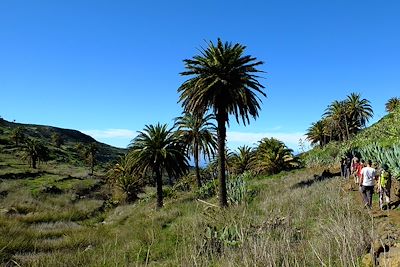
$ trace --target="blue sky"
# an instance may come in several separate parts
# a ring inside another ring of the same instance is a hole
[[[261,69],[266,72],[261,82],[266,88],[267,97],[263,101],[260,117],[245,127],[232,121],[228,130],[228,141],[231,148],[244,144],[252,144],[263,137],[273,136],[286,142],[291,148],[298,150],[298,141],[312,122],[317,121],[330,102],[344,98],[353,91],[370,100],[375,112],[374,122],[385,114],[384,104],[390,97],[399,96],[400,78],[400,3],[396,1],[357,1],[218,1],[214,0],[196,1],[91,1],[79,0],[37,1],[0,0],[0,117],[18,122],[50,125],[81,130],[106,143],[124,148],[145,124],[164,123],[172,124],[172,119],[180,115],[181,107],[178,103],[177,89],[185,79],[178,74],[184,70],[183,59],[191,58],[210,40],[215,41],[219,36],[223,41],[239,42],[247,46],[246,52],[265,62]]]

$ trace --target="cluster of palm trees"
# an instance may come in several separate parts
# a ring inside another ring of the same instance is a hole
[[[209,42],[207,48],[200,51],[200,55],[184,60],[186,70],[180,74],[189,77],[178,89],[183,110],[182,116],[176,118],[173,128],[163,124],[147,125],[129,145],[129,151],[125,157],[109,171],[113,181],[120,181],[119,188],[132,188],[129,194],[135,198],[140,189],[144,177],[153,177],[155,182],[157,195],[157,207],[163,207],[163,177],[168,176],[170,180],[177,179],[189,171],[189,157],[194,159],[196,183],[199,188],[203,185],[199,164],[200,157],[210,161],[208,168],[211,172],[211,177],[217,176],[219,180],[219,200],[221,208],[227,206],[227,198],[226,177],[231,174],[235,175],[248,171],[271,174],[288,169],[296,165],[296,159],[291,151],[280,140],[264,138],[260,141],[258,147],[253,149],[247,146],[239,147],[237,152],[231,153],[226,147],[226,127],[229,122],[229,116],[233,115],[238,123],[242,121],[245,125],[249,123],[251,118],[257,118],[261,102],[260,96],[265,96],[264,88],[259,82],[257,73],[262,73],[256,68],[263,63],[244,53],[246,47],[240,44],[223,43],[219,38],[217,43]],[[129,187],[127,177],[131,178],[133,186]]]
[[[322,119],[312,124],[308,129],[306,135],[308,140],[314,145],[318,144],[322,147],[331,141],[344,141],[349,139],[362,129],[373,115],[373,111],[369,101],[357,93],[352,93],[344,100],[339,101],[337,100],[333,101],[327,108],[324,113]]]

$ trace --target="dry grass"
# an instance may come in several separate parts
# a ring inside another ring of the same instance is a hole
[[[358,266],[360,258],[367,250],[370,243],[371,220],[367,212],[359,207],[348,194],[341,189],[340,180],[335,178],[313,183],[307,187],[299,186],[301,181],[312,179],[314,174],[321,171],[302,170],[294,172],[256,179],[247,183],[259,193],[251,202],[222,210],[195,200],[192,192],[179,193],[174,197],[165,199],[165,208],[156,211],[154,199],[118,207],[102,214],[106,218],[103,223],[82,218],[78,216],[75,220],[68,216],[81,212],[86,216],[89,211],[96,208],[98,204],[95,200],[85,199],[71,202],[70,198],[65,194],[45,198],[42,204],[28,194],[21,194],[21,201],[34,210],[30,215],[26,214],[19,218],[4,214],[0,215],[1,234],[8,237],[0,242],[0,250],[5,261],[12,260],[24,266],[225,266]],[[16,203],[18,198],[9,194],[1,203]],[[217,203],[217,199],[210,199],[206,202]]]

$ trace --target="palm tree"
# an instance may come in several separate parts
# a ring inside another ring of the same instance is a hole
[[[185,151],[185,144],[177,133],[172,131],[172,129],[168,129],[166,124],[163,125],[159,124],[154,125],[146,125],[144,130],[139,132],[138,136],[134,138],[129,146],[129,156],[132,160],[133,171],[139,172],[143,175],[150,171],[155,177],[157,192],[157,205],[160,209],[163,205],[162,180],[162,174],[164,170],[170,175],[180,176],[188,170],[188,160]]]
[[[295,167],[299,167],[299,160],[293,155],[293,151],[286,146],[283,142],[278,140],[274,138],[263,138],[259,143],[256,154],[257,159],[256,166],[256,170],[258,173],[273,174],[279,173],[281,171],[285,170],[289,170]]]
[[[96,155],[98,151],[98,147],[96,143],[93,142],[83,147],[83,155],[86,161],[89,165],[90,169],[90,175],[93,175],[94,171],[94,167],[96,163]]]
[[[53,144],[58,148],[59,148],[64,144],[64,140],[63,139],[59,133],[56,132],[52,134],[51,137]]]
[[[312,123],[312,124],[308,129],[306,133],[307,139],[308,140],[310,141],[312,145],[319,143],[320,147],[323,147],[326,143],[326,137],[327,137],[326,133],[326,129],[325,124],[323,120],[320,120],[315,123]]]
[[[225,160],[226,125],[229,121],[229,115],[234,115],[239,124],[240,117],[244,124],[249,123],[249,116],[254,118],[258,117],[258,112],[260,108],[260,98],[255,94],[258,93],[264,96],[263,87],[257,80],[259,77],[255,73],[261,72],[256,67],[264,63],[248,55],[243,55],[246,47],[238,43],[233,45],[227,42],[223,43],[219,38],[216,45],[210,41],[207,49],[202,49],[199,55],[194,56],[193,58],[184,60],[186,71],[182,72],[182,76],[192,76],[182,84],[178,90],[184,111],[203,116],[210,108],[215,116],[217,121],[219,180],[219,199],[221,207],[227,207],[227,202]]]
[[[107,178],[109,178],[108,182],[112,185],[114,185],[121,189],[126,195],[126,200],[129,202],[135,201],[138,197],[138,195],[142,190],[144,183],[142,177],[139,176],[133,173],[132,168],[129,156],[125,155],[120,158],[119,162],[114,165],[107,173]]]
[[[25,141],[25,144],[23,157],[24,159],[28,159],[30,164],[33,169],[37,169],[37,163],[41,161],[45,161],[47,160],[49,156],[49,152],[46,146],[41,142],[36,139],[27,138]]]
[[[200,117],[191,113],[184,113],[184,115],[175,119],[178,132],[182,137],[187,146],[187,150],[188,154],[192,154],[194,158],[196,178],[198,188],[202,187],[201,186],[201,181],[199,163],[199,157],[202,152],[204,158],[210,160],[214,153],[216,146],[216,140],[215,136],[216,126],[209,121],[215,117],[211,114],[204,117]]]
[[[392,97],[394,98],[390,98],[385,105],[386,111],[390,113],[391,113],[396,110],[396,109],[400,107],[400,98],[396,97]]]
[[[350,93],[345,101],[346,105],[346,111],[348,116],[350,120],[350,125],[353,125],[350,128],[352,133],[355,133],[361,129],[359,128],[365,127],[366,124],[373,115],[373,111],[369,101],[365,98],[361,99],[361,95],[356,93]]]
[[[255,152],[251,147],[244,145],[239,147],[238,146],[238,151],[235,151],[232,156],[231,159],[233,165],[234,173],[237,174],[241,174],[245,172],[245,171],[249,171],[253,169],[255,160]]]
[[[20,143],[24,141],[25,137],[25,128],[21,126],[17,126],[19,127],[14,128],[11,133],[11,138],[14,142],[15,141],[16,146],[18,147]]]
[[[345,140],[349,138],[349,133],[348,116],[346,110],[346,103],[345,101],[341,101],[335,100],[328,106],[324,114],[325,118],[329,119],[340,132],[340,136],[341,140]]]

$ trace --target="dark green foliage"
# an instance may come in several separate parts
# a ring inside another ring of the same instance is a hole
[[[243,55],[246,47],[238,43],[234,44],[228,42],[224,43],[219,38],[216,44],[209,42],[209,47],[200,50],[200,55],[196,55],[191,59],[184,60],[186,70],[180,74],[186,76],[192,76],[182,84],[178,90],[184,111],[188,112],[201,116],[211,109],[217,120],[219,174],[220,186],[220,194],[219,198],[221,207],[227,207],[225,157],[226,122],[228,123],[230,114],[236,117],[237,123],[241,119],[244,124],[249,123],[249,117],[257,118],[260,107],[260,100],[256,93],[265,96],[262,85],[258,81],[257,73],[262,72],[256,68],[263,63],[252,56]]]
[[[25,133],[26,131],[24,127],[20,126],[14,128],[11,133],[11,138],[15,143],[16,146],[19,146],[20,143],[24,142],[25,138]]]
[[[216,131],[216,126],[210,121],[214,119],[214,116],[210,114],[206,116],[201,116],[190,113],[184,113],[184,116],[175,119],[175,124],[178,129],[177,131],[182,137],[187,147],[187,151],[188,155],[193,155],[195,164],[195,170],[197,185],[199,189],[201,186],[201,180],[199,162],[199,158],[202,153],[204,159],[210,160],[211,157],[214,156],[214,152],[216,148],[216,139],[215,135]]]
[[[37,168],[37,163],[47,161],[49,158],[49,151],[47,147],[40,141],[36,139],[28,138],[25,140],[25,144],[23,148],[24,151],[23,158],[28,160],[32,168],[35,169]]]
[[[96,165],[97,161],[98,147],[96,143],[94,142],[87,145],[78,146],[81,150],[82,155],[86,163],[89,165],[90,169],[90,174],[93,175],[94,171],[94,166]]]
[[[162,174],[164,171],[170,176],[179,177],[188,171],[188,159],[185,150],[186,145],[179,134],[171,130],[173,129],[167,129],[167,125],[155,124],[157,125],[146,125],[144,130],[134,139],[132,141],[129,147],[130,151],[128,157],[131,162],[132,170],[139,175],[144,176],[149,173],[155,177],[157,192],[157,207],[163,207],[162,182]]]
[[[53,143],[57,148],[61,148],[59,147],[64,144],[64,140],[63,139],[59,133],[53,133],[51,137]]]
[[[392,97],[394,98],[390,98],[385,105],[386,111],[390,113],[395,111],[395,110],[400,108],[400,98],[396,97]]]
[[[258,147],[256,151],[256,165],[255,169],[256,173],[261,174],[275,174],[285,170],[290,170],[294,168],[299,167],[300,163],[298,158],[293,155],[293,151],[287,147],[284,143],[274,138],[263,138],[259,143]]]
[[[121,189],[126,195],[126,200],[129,202],[135,201],[138,197],[138,194],[142,192],[144,184],[144,179],[140,176],[132,172],[132,167],[133,167],[128,156],[124,156],[120,158],[119,163],[115,164],[108,172],[108,182],[113,185]]]
[[[352,93],[344,100],[335,100],[326,109],[321,120],[312,124],[307,133],[307,138],[313,145],[318,143],[321,147],[331,141],[339,140],[342,141],[349,139],[362,129],[373,115],[373,111],[369,101],[364,98],[362,99],[360,94]]]
[[[254,170],[255,165],[256,161],[256,151],[248,146],[244,145],[245,146],[240,146],[237,151],[235,151],[229,159],[233,174],[242,174],[247,171],[251,171]]]
[[[218,184],[217,180],[213,180],[203,184],[203,186],[195,191],[195,194],[197,198],[204,199],[210,198],[216,195],[216,193],[218,189]]]

